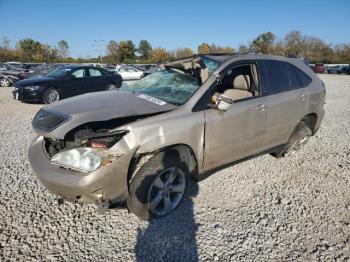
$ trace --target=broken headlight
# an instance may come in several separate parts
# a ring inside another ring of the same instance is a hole
[[[92,148],[84,147],[80,147],[82,148],[77,148],[61,152],[55,155],[50,159],[53,164],[68,168],[79,171],[86,172],[91,172],[97,170],[101,166],[103,159],[101,152],[101,150]]]

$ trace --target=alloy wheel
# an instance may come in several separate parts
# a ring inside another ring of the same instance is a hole
[[[149,189],[148,196],[148,205],[150,212],[156,215],[161,216],[168,214],[172,211],[178,206],[182,199],[185,192],[186,187],[186,183],[185,174],[180,168],[176,167],[171,167],[166,169],[159,173],[153,181]]]
[[[50,104],[59,100],[60,96],[58,91],[53,89],[51,89],[47,91],[45,95],[46,97],[46,101]]]
[[[303,146],[306,144],[309,138],[309,136],[307,136],[301,139],[302,140],[297,141],[289,147],[287,151],[285,152],[284,156],[288,157],[289,156],[293,155],[296,152]]]
[[[3,87],[7,87],[10,86],[10,83],[8,79],[1,79],[0,81],[0,85]]]

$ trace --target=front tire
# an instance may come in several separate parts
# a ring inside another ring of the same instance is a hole
[[[50,87],[45,90],[43,94],[43,102],[46,104],[50,104],[60,100],[60,93],[56,88]]]
[[[127,205],[130,211],[143,220],[151,220],[151,219],[167,215],[177,208],[182,201],[187,190],[187,187],[189,183],[189,173],[186,163],[182,162],[176,152],[171,150],[169,151],[161,152],[152,158],[138,170],[129,183],[129,195],[127,199]]]

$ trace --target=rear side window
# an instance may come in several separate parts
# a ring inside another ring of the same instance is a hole
[[[311,78],[309,77],[303,72],[301,70],[290,64],[288,64],[291,82],[291,88],[293,89],[304,88],[308,86],[311,82]]]
[[[265,87],[264,94],[267,95],[279,93],[283,92],[291,90],[290,89],[290,80],[288,70],[288,66],[286,63],[278,61],[270,60],[265,60],[264,63],[263,78],[265,78]]]
[[[99,76],[101,76],[102,75],[100,71],[97,69],[89,69],[89,72],[90,76],[94,77]]]

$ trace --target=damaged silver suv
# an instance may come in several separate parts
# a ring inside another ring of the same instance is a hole
[[[179,206],[189,185],[190,178],[198,181],[220,169],[248,158],[266,153],[279,157],[286,157],[299,149],[319,128],[324,115],[325,87],[323,83],[301,59],[252,54],[244,55],[206,55],[194,56],[165,64],[164,69],[136,82],[124,83],[120,89],[114,92],[101,92],[82,95],[46,106],[37,113],[32,124],[38,136],[30,147],[29,158],[32,166],[39,179],[50,191],[71,202],[93,203],[105,208],[111,205],[126,204],[129,210],[142,219],[146,220],[168,214]]]

